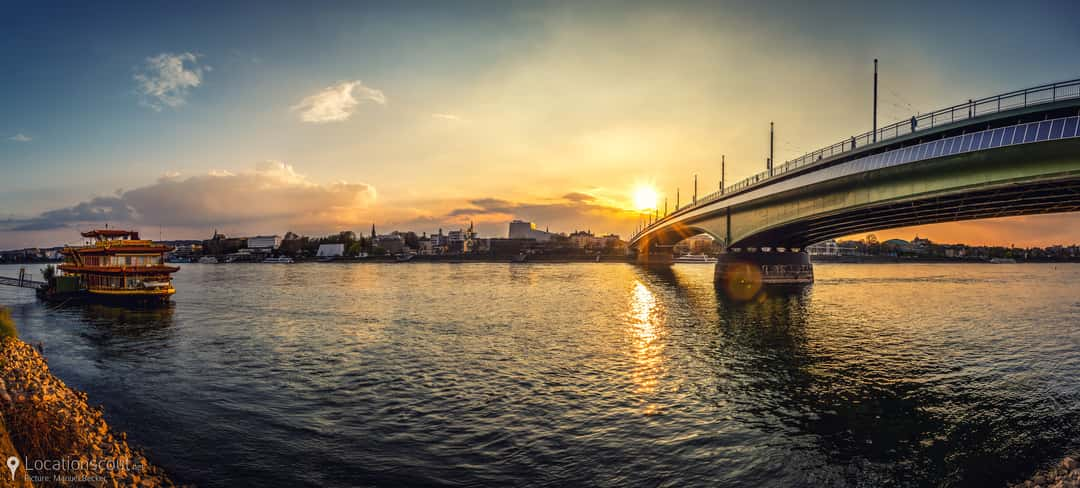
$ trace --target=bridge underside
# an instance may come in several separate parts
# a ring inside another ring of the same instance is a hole
[[[764,247],[803,248],[811,244],[838,237],[884,229],[947,222],[1004,217],[1080,211],[1080,178],[1067,180],[1038,182],[1006,186],[897,201],[823,215],[772,228],[741,241],[736,245],[747,247]]]

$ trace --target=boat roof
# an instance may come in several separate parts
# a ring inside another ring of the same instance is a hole
[[[127,237],[134,240],[139,240],[139,235],[137,231],[133,231],[117,229],[96,229],[90,231],[81,233],[82,236],[88,238],[102,238],[123,237]]]

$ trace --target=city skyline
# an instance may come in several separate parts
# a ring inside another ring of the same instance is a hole
[[[962,16],[964,5],[938,6],[941,15],[927,20],[903,5],[866,7],[847,3],[779,9],[740,4],[682,4],[678,10],[645,3],[626,3],[619,9],[551,4],[470,4],[447,9],[355,3],[318,11],[295,5],[232,4],[225,6],[197,5],[165,16],[154,4],[17,8],[1,22],[12,33],[0,57],[14,74],[0,81],[0,103],[9,108],[1,120],[0,249],[56,245],[75,240],[75,230],[108,223],[171,239],[202,239],[211,227],[238,235],[291,231],[318,235],[385,221],[385,227],[428,232],[474,220],[482,235],[500,235],[507,221],[518,218],[566,231],[578,227],[627,236],[640,220],[634,193],[645,186],[673,206],[677,187],[685,204],[697,173],[704,195],[720,181],[719,158],[726,157],[728,184],[764,170],[770,120],[776,122],[778,162],[870,129],[870,60],[881,58],[881,124],[969,99],[1078,75],[1062,61],[1080,46],[1080,35],[1069,22],[1078,7],[1024,12],[1031,22],[1012,23],[1007,13],[978,18],[978,28],[999,33],[991,39],[949,29],[950,11]],[[1063,214],[953,223],[873,232],[881,239],[919,234],[938,241],[1025,246],[1080,242],[1080,216]],[[1038,57],[1026,54],[1029,45],[1040,45]]]

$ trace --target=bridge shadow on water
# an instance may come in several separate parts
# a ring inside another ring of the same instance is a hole
[[[755,459],[738,461],[746,466],[735,482],[788,486],[996,486],[1025,477],[1041,460],[1057,455],[1056,446],[1041,445],[1029,437],[1030,424],[1044,424],[1046,412],[1024,414],[1005,397],[951,383],[946,377],[957,370],[945,355],[934,357],[902,348],[876,350],[875,339],[815,306],[815,286],[768,287],[751,300],[731,299],[724,288],[672,268],[648,268],[641,274],[651,285],[667,292],[669,310],[685,310],[673,326],[684,330],[671,336],[683,343],[667,347],[698,358],[698,364],[709,367],[709,376],[694,377],[690,387],[700,401],[717,405],[719,415],[761,435],[761,442],[745,451]],[[1026,426],[1010,425],[1007,419],[1019,417]],[[1080,430],[1072,428],[1059,434],[1076,435]],[[924,356],[917,360],[904,359],[916,355]]]

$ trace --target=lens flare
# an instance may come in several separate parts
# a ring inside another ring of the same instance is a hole
[[[658,198],[658,193],[654,188],[647,186],[642,186],[635,189],[633,197],[634,206],[638,210],[654,209],[657,205]]]

